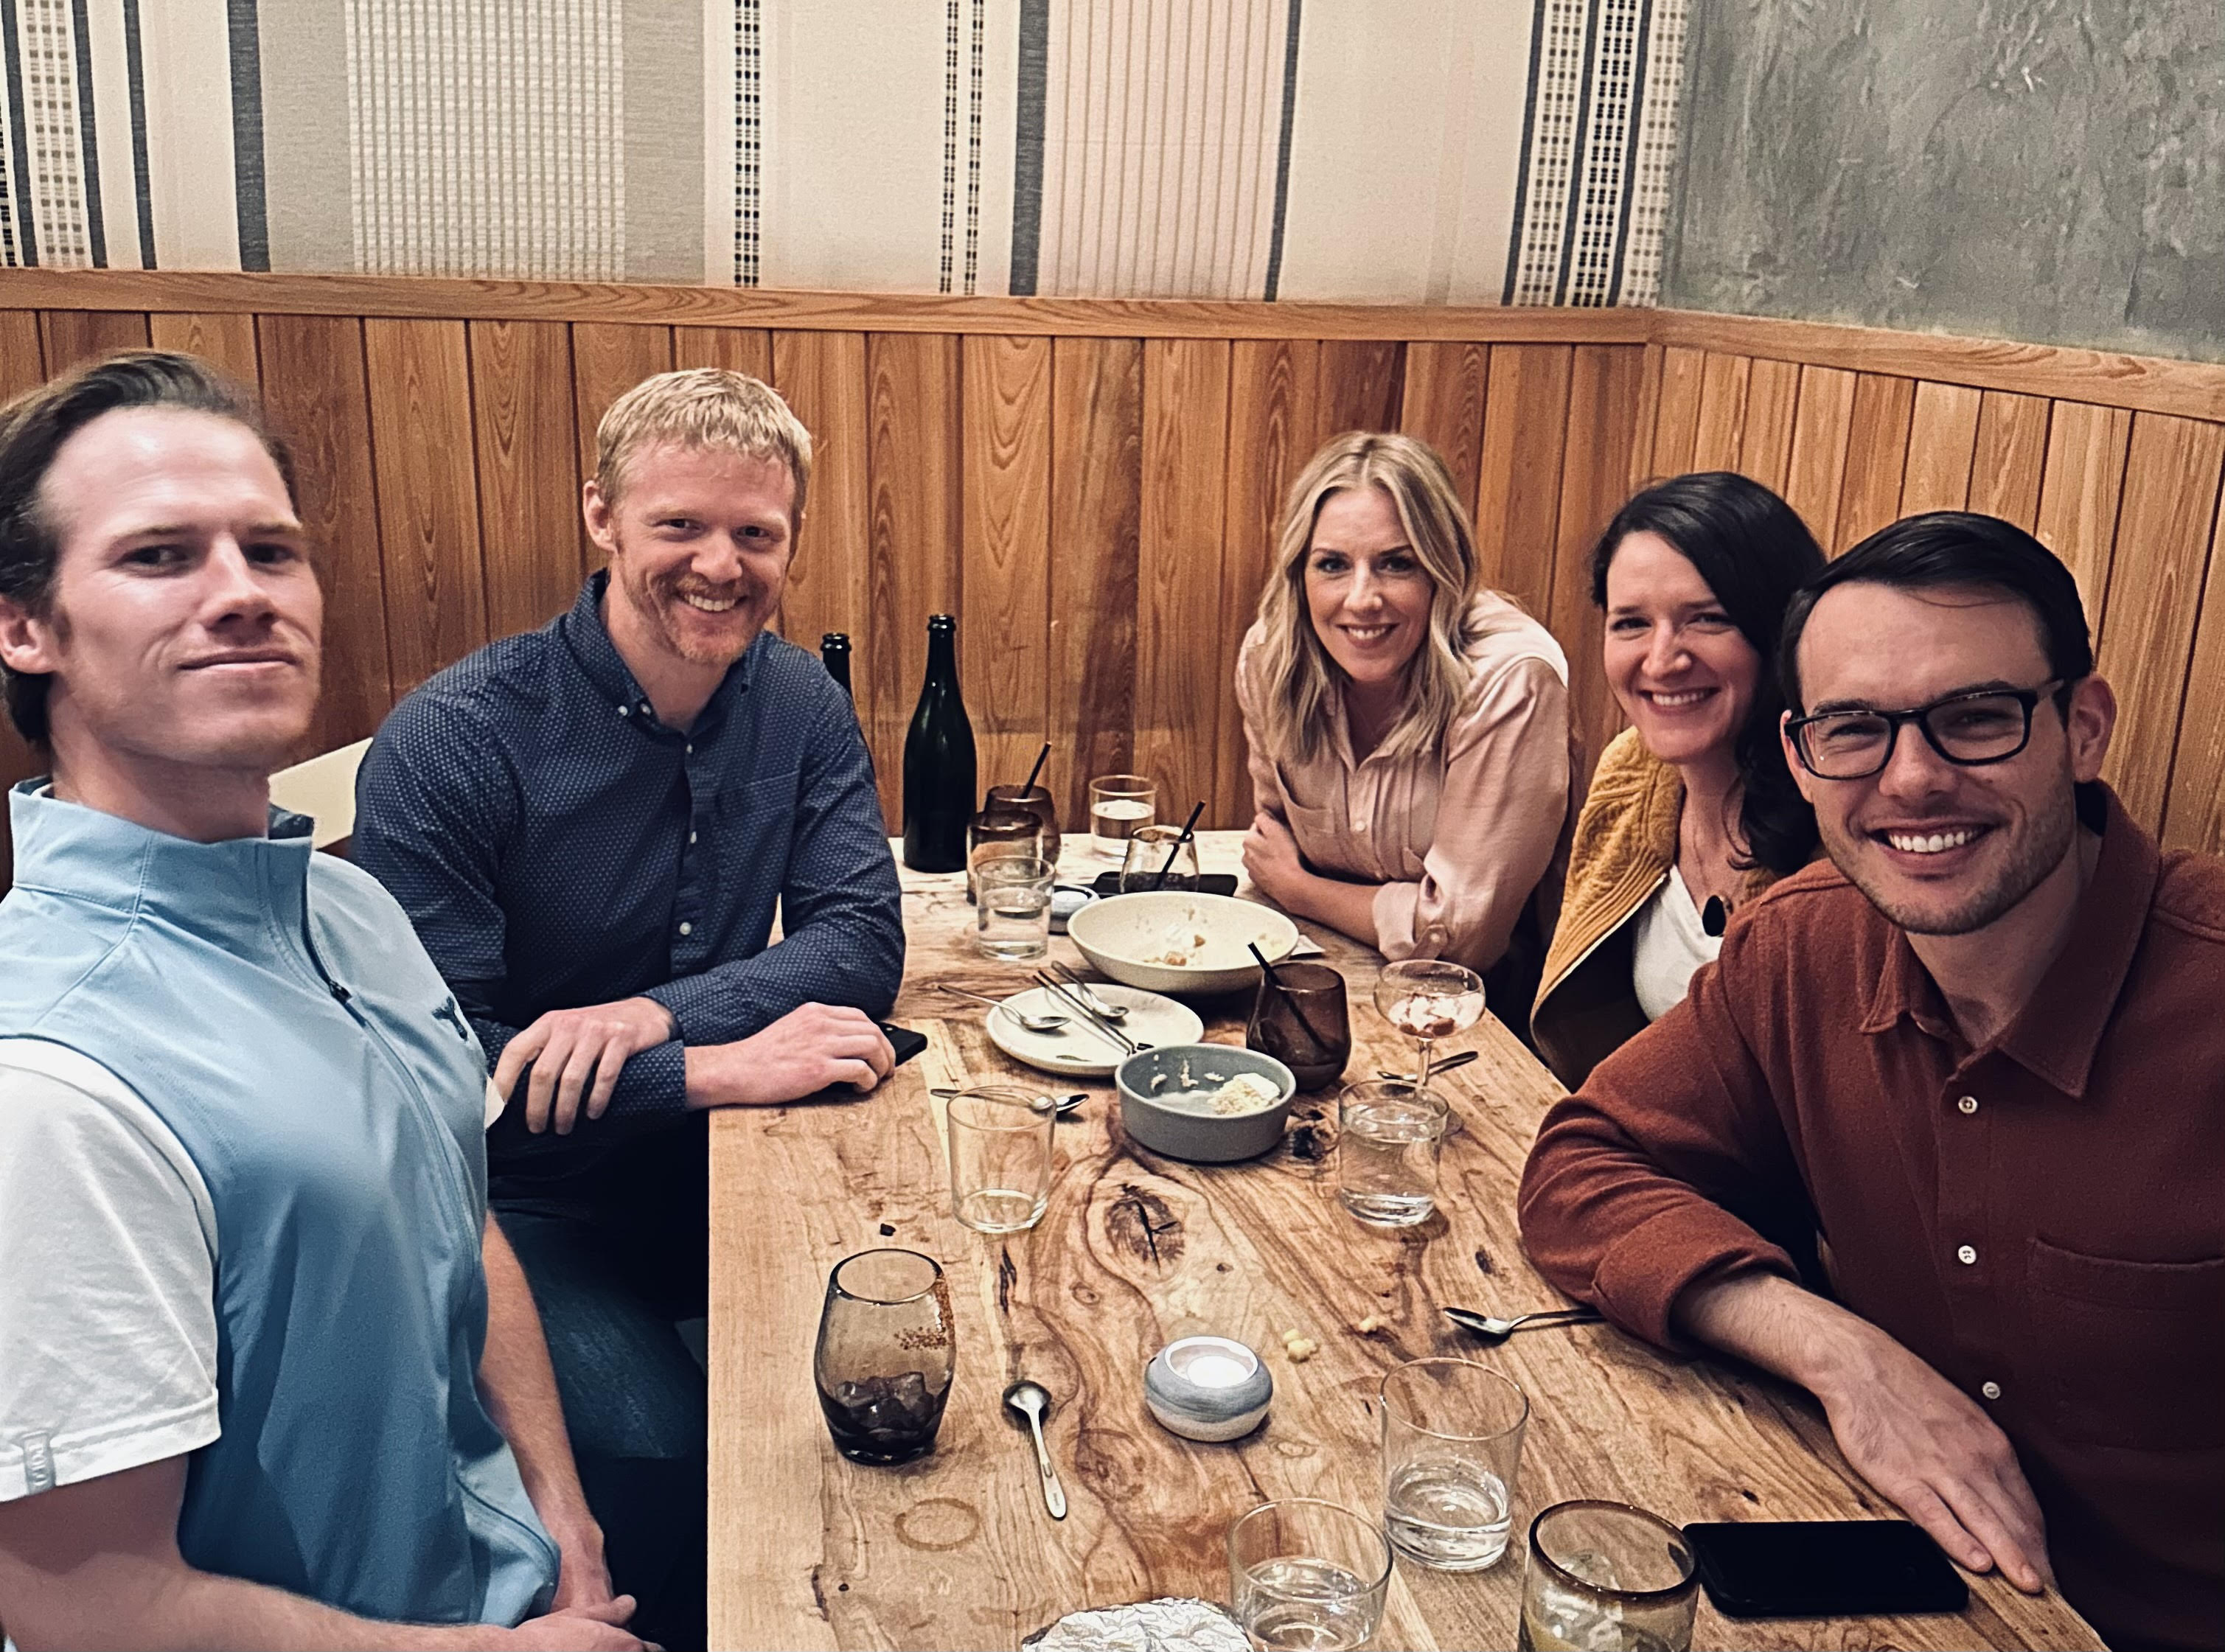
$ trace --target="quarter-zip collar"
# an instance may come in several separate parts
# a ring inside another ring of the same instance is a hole
[[[152,829],[116,815],[52,796],[50,775],[19,782],[9,797],[16,858],[14,881],[18,888],[158,921],[243,956],[279,946],[295,951],[303,933],[313,823],[307,817],[271,807],[267,836],[202,843]]]

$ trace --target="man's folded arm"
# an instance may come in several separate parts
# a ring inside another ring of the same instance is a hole
[[[502,1019],[496,1010],[507,985],[506,917],[495,893],[501,845],[517,831],[523,805],[517,780],[488,731],[453,707],[422,694],[405,699],[378,732],[357,775],[358,813],[350,856],[398,901],[484,1048],[491,1072],[521,1028]],[[608,1111],[614,1117],[676,1117],[685,1111],[685,1053],[676,1038],[640,1053],[624,1063]],[[522,1079],[509,1097],[513,1111],[520,1106],[528,1086]]]
[[[1566,1293],[1594,1304],[1623,1327],[1664,1347],[1683,1346],[1673,1314],[1677,1297],[1694,1284],[1759,1271],[1798,1278],[1792,1256],[1756,1226],[1756,1218],[1790,1238],[1789,1228],[1810,1222],[1797,1168],[1763,1074],[1737,1022],[1724,983],[1734,955],[1727,946],[1723,963],[1700,970],[1685,1000],[1597,1067],[1580,1091],[1554,1105],[1542,1124],[1522,1178],[1518,1208],[1525,1247],[1541,1270]]]
[[[878,1019],[892,1008],[902,978],[904,953],[900,890],[884,829],[870,758],[849,702],[830,681],[796,778],[796,823],[781,901],[783,940],[753,958],[732,960],[650,990],[644,995],[670,1010],[685,1045],[724,1045],[751,1035],[807,1003],[856,1008]]]

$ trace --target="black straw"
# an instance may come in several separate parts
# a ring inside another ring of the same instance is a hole
[[[1272,965],[1254,941],[1246,941],[1247,948],[1258,962],[1268,983],[1273,987],[1293,1019],[1303,1029],[1308,1037],[1323,1055],[1329,1054],[1329,1047],[1314,1028],[1287,986],[1280,981]]]
[[[1043,744],[1026,782],[1021,789],[1022,796],[1032,790],[1052,749],[1051,743],[1047,741]]]
[[[1194,829],[1204,807],[1204,802],[1201,799],[1195,805],[1184,826],[1174,843],[1166,859],[1155,879],[1154,888],[1163,889],[1167,878],[1183,845],[1190,840]]]

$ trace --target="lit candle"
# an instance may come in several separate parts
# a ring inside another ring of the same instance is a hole
[[[1189,1361],[1182,1374],[1194,1383],[1202,1387],[1217,1388],[1233,1387],[1246,1381],[1250,1375],[1250,1369],[1242,1362],[1224,1353],[1200,1352]]]

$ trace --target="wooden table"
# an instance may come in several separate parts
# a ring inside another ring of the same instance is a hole
[[[1627,1499],[1674,1521],[1867,1517],[1894,1513],[1845,1465],[1816,1406],[1792,1389],[1712,1363],[1676,1361],[1605,1326],[1527,1332],[1484,1351],[1436,1312],[1448,1303],[1500,1314],[1559,1302],[1521,1252],[1512,1204],[1526,1150],[1558,1085],[1495,1020],[1467,1035],[1480,1059],[1445,1079],[1461,1127],[1446,1142],[1440,1213],[1402,1234],[1364,1228],[1335,1202],[1332,1166],[1301,1117],[1277,1154],[1241,1166],[1196,1167],[1158,1157],[1125,1141],[1109,1080],[1055,1083],[1093,1098],[1058,1130],[1060,1163],[1047,1215],[1030,1233],[989,1239],[958,1225],[950,1210],[935,1086],[1027,1074],[989,1045],[978,1012],[930,988],[941,979],[992,994],[1025,984],[1024,971],[974,954],[961,879],[904,875],[910,961],[896,1019],[929,1035],[930,1048],[869,1099],[719,1114],[712,1133],[710,1625],[715,1648],[1009,1648],[1068,1611],[1172,1594],[1226,1599],[1225,1533],[1234,1516],[1267,1497],[1313,1495],[1372,1513],[1381,1508],[1374,1394],[1382,1374],[1401,1361],[1437,1353],[1474,1356],[1513,1377],[1533,1401],[1509,1557],[1482,1574],[1443,1574],[1400,1561],[1377,1647],[1512,1647],[1528,1520],[1548,1503],[1582,1496]],[[836,1455],[815,1402],[809,1363],[826,1277],[842,1256],[884,1244],[921,1249],[947,1269],[958,1322],[958,1377],[934,1453],[897,1469],[855,1465]],[[1986,1576],[1961,1617],[1728,1624],[1702,1599],[1695,1643],[1701,1648],[2075,1648],[2099,1638],[2058,1597],[2032,1599]],[[1140,1377],[1150,1354],[1173,1337],[1207,1331],[1242,1339],[1270,1361],[1277,1393],[1268,1422],[1233,1445],[1197,1445],[1164,1433],[1143,1408]],[[1411,1050],[1371,1009],[1375,954],[1309,925],[1349,984],[1356,1045],[1349,1075],[1411,1066]],[[1001,1389],[1026,1374],[1056,1396],[1046,1434],[1072,1506],[1063,1523],[1045,1514],[1027,1435],[1002,1413]],[[1245,998],[1201,1003],[1212,1039],[1240,1042]],[[1233,870],[1237,833],[1207,833],[1207,869]],[[1281,1333],[1296,1327],[1322,1345],[1309,1362],[1290,1363]],[[1081,964],[1070,941],[1054,937],[1052,955]],[[1353,1328],[1371,1313],[1386,1323],[1366,1337]]]

